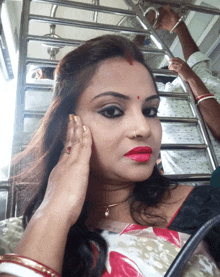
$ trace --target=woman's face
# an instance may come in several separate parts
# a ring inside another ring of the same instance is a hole
[[[107,60],[101,63],[96,73],[93,77],[89,85],[80,96],[77,106],[76,114],[80,116],[84,124],[90,128],[93,140],[91,163],[91,170],[94,175],[103,179],[116,182],[129,182],[142,181],[148,178],[151,174],[154,166],[158,157],[161,144],[161,137],[162,133],[160,121],[157,117],[157,111],[159,103],[159,99],[154,86],[153,81],[148,71],[141,63],[134,61],[132,65],[126,60],[122,58],[116,58]],[[140,149],[145,153],[138,153]]]

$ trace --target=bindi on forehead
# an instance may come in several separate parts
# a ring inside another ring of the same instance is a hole
[[[132,65],[133,65],[134,58],[130,51],[126,49],[125,58],[131,66]]]
[[[140,98],[140,96],[137,96],[138,101]]]

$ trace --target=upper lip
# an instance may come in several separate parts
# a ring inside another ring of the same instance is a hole
[[[152,153],[152,148],[148,146],[140,146],[136,147],[132,149],[128,152],[124,155],[126,156],[127,155],[137,154],[148,153]]]

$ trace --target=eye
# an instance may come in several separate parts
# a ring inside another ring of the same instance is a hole
[[[150,107],[143,110],[143,112],[144,116],[149,117],[156,117],[157,115],[158,109],[155,107]]]
[[[112,118],[121,117],[119,116],[123,115],[123,111],[117,107],[115,106],[109,106],[107,107],[102,110],[97,113],[99,113],[108,118]]]

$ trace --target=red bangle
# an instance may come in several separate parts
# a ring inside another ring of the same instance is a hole
[[[61,275],[52,269],[46,266],[39,262],[23,256],[21,256],[14,254],[7,254],[3,256],[0,256],[0,263],[6,262],[10,263],[14,263],[22,266],[32,270],[46,277],[61,277]]]
[[[200,99],[210,96],[214,96],[214,94],[206,94],[204,95],[198,96],[195,98],[196,102],[197,103]]]

